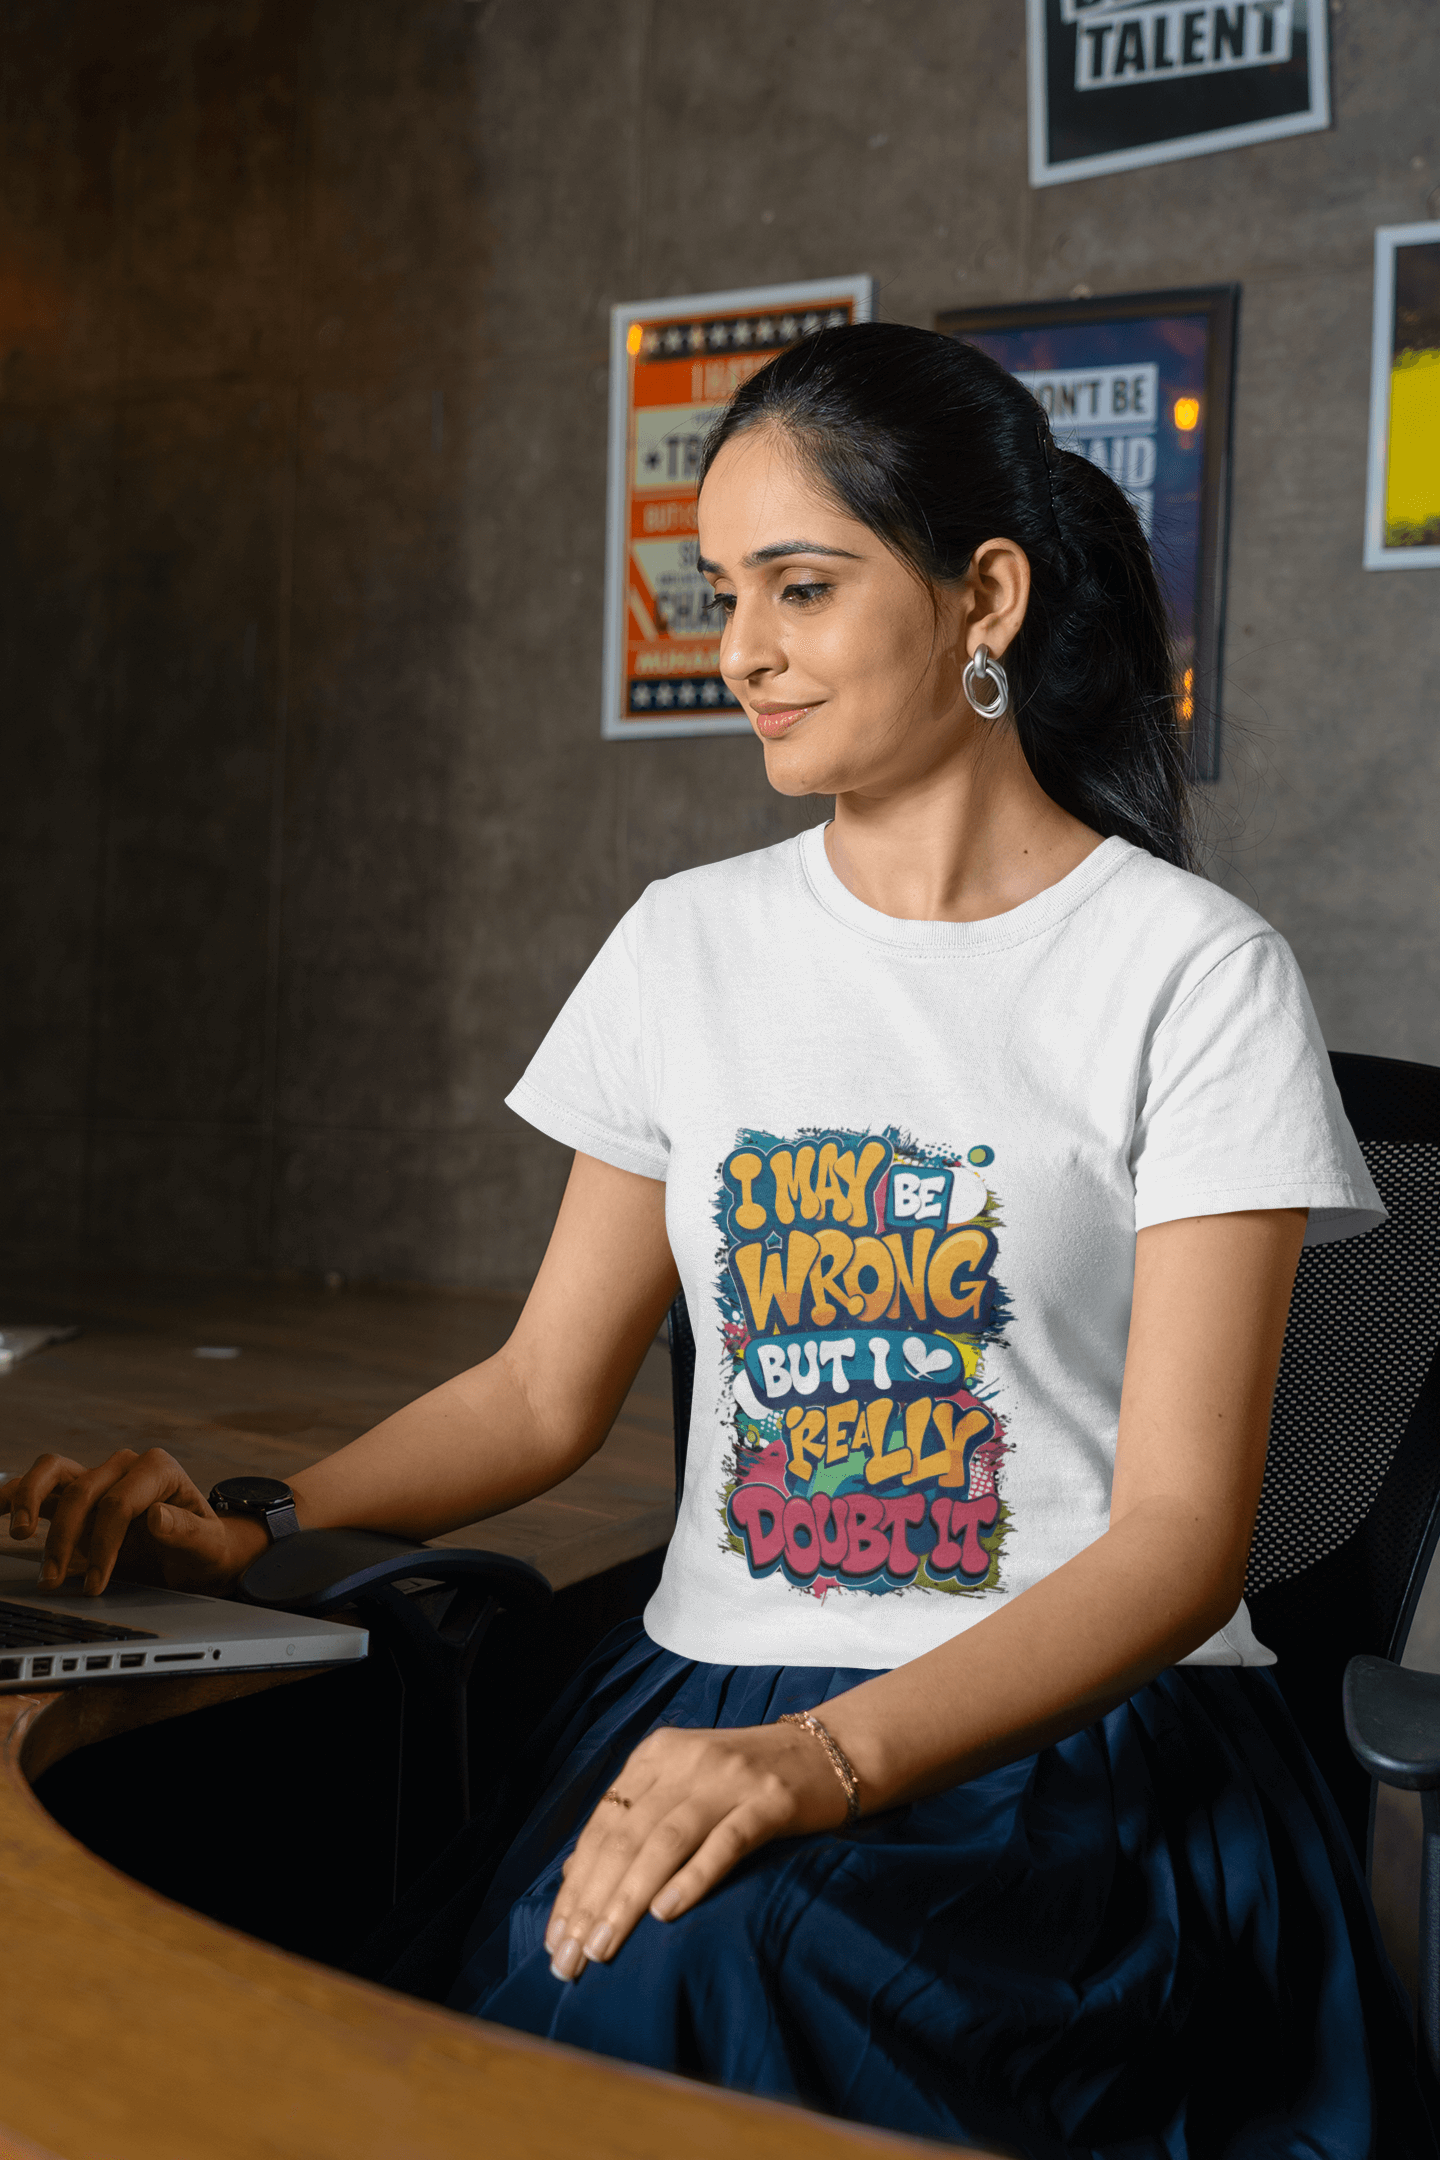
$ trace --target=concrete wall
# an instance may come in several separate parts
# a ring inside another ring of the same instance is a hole
[[[1216,794],[1217,872],[1269,914],[1299,950],[1332,1045],[1440,1061],[1440,914],[1434,883],[1438,575],[1361,573],[1372,227],[1440,212],[1433,0],[1333,1],[1335,132],[1036,193],[1026,187],[1023,12],[1017,0],[738,0],[712,11],[674,0],[5,0],[0,7],[0,514],[6,726],[0,806],[0,1182],[10,1260],[323,1270],[516,1286],[535,1264],[564,1159],[505,1112],[500,1099],[608,926],[653,875],[783,836],[817,812],[771,797],[747,740],[604,746],[597,740],[607,316],[612,300],[864,270],[879,276],[883,316],[922,323],[946,305],[1226,280],[1243,283],[1227,705],[1231,774]]]

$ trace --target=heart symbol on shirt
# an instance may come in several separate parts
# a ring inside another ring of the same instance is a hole
[[[923,1339],[912,1335],[903,1342],[902,1351],[913,1378],[921,1379],[949,1372],[952,1362],[952,1353],[942,1348],[927,1352]]]

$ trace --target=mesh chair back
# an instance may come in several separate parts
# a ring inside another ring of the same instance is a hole
[[[1257,1635],[1278,1654],[1277,1679],[1363,1856],[1368,1832],[1371,1787],[1345,1742],[1340,1679],[1351,1655],[1401,1656],[1440,1526],[1440,1069],[1337,1052],[1331,1060],[1344,1105],[1391,1218],[1363,1239],[1306,1249],[1302,1255],[1277,1385],[1267,1468],[1247,1576],[1247,1598]],[[683,1295],[670,1310],[678,1499],[683,1482],[695,1367],[694,1341]]]
[[[1344,1739],[1341,1680],[1349,1657],[1362,1652],[1400,1658],[1440,1530],[1440,1069],[1337,1052],[1331,1060],[1343,1102],[1391,1220],[1362,1239],[1307,1249],[1302,1256],[1278,1380],[1266,1474],[1247,1579],[1247,1597],[1256,1634],[1277,1653],[1276,1678],[1341,1808],[1358,1852],[1366,1853],[1372,1790]]]

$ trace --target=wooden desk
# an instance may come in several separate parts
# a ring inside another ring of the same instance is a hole
[[[512,1328],[521,1300],[487,1293],[381,1286],[327,1290],[315,1285],[106,1276],[36,1278],[0,1275],[0,1322],[66,1319],[81,1324],[77,1340],[48,1346],[0,1377],[0,1468],[9,1474],[47,1450],[93,1465],[119,1447],[163,1446],[180,1460],[203,1492],[224,1476],[251,1472],[284,1479],[341,1446],[422,1392],[497,1350]],[[657,1344],[602,1449],[558,1490],[435,1542],[486,1547],[530,1561],[559,1589],[666,1544],[673,1522],[673,1443],[668,1354]],[[198,1358],[196,1348],[237,1349],[232,1359]]]
[[[0,2089],[0,2160],[478,2160],[735,2160],[827,2160],[960,2151],[887,2136],[585,2055],[409,2000],[276,1951],[166,1901],[91,1857],[34,1800],[28,1780],[69,1750],[159,1715],[172,1715],[244,1689],[244,1678],[119,1684],[36,1698],[0,1697],[0,1905],[5,1933],[0,1982],[6,2069]]]
[[[941,2150],[611,2063],[435,2009],[283,1953],[168,1901],[95,1858],[40,1807],[30,1782],[72,1750],[145,1724],[307,1675],[101,1685],[36,1698],[0,1696],[0,2005],[6,2069],[0,2085],[0,2160],[477,2160],[673,2160],[677,2152],[708,2160],[825,2160],[836,2152],[879,2156]],[[517,1301],[465,1293],[93,1280],[48,1286],[0,1284],[5,1319],[75,1317],[86,1332],[0,1376],[0,1466],[17,1467],[47,1448],[93,1463],[118,1446],[165,1445],[202,1485],[243,1469],[285,1476],[500,1343]],[[561,1587],[664,1543],[671,1524],[673,1474],[667,1357],[655,1350],[604,1449],[565,1489],[454,1537],[526,1557]],[[196,1346],[238,1347],[234,1360],[195,1359]]]

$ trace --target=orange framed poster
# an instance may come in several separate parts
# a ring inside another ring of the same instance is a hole
[[[710,589],[696,568],[696,480],[704,437],[726,399],[776,352],[817,329],[872,319],[874,287],[870,277],[853,277],[616,305],[612,310],[605,634],[602,735],[611,741],[749,732],[749,724],[719,673],[719,621],[708,612]]]

